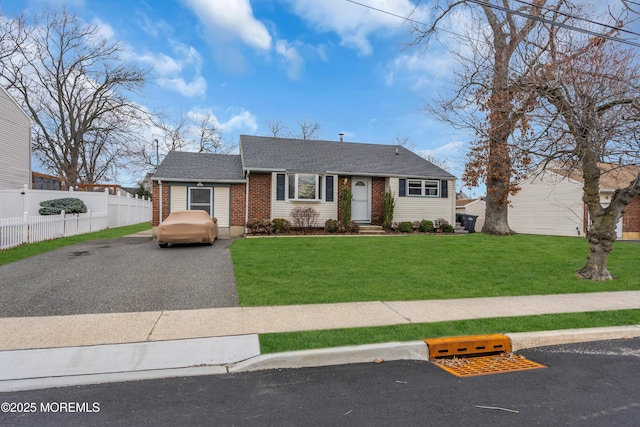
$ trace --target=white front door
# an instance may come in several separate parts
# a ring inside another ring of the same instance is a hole
[[[354,177],[352,180],[352,202],[351,211],[352,220],[358,222],[370,222],[371,178],[364,178]]]

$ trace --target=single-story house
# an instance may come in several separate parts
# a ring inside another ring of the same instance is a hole
[[[508,216],[509,225],[516,233],[567,236],[584,236],[589,226],[589,215],[586,205],[583,201],[583,180],[580,169],[567,170],[557,166],[533,174],[518,184],[519,191],[511,197]],[[613,164],[601,163],[600,194],[601,203],[606,206],[616,189],[627,187],[632,180],[638,176],[639,166],[626,166],[622,167]],[[631,204],[627,205],[625,212],[617,227],[617,234],[619,239],[640,239],[640,198],[636,197]]]
[[[460,199],[456,200],[456,214],[464,214],[473,215],[477,217],[474,230],[476,233],[481,231],[485,221],[485,216],[486,204],[483,198],[479,198],[475,199]]]
[[[327,219],[341,219],[341,191],[346,186],[352,190],[351,220],[364,224],[382,225],[385,192],[391,191],[395,198],[394,222],[443,219],[455,224],[455,176],[401,146],[241,135],[238,155],[227,155],[170,151],[151,178],[153,185],[153,225],[157,226],[172,210],[191,209],[204,209],[218,219],[220,236],[238,236],[245,232],[245,225],[248,221],[281,218],[292,221],[291,212],[296,207],[313,207],[319,214],[318,226],[322,228]]]
[[[31,189],[31,141],[30,130],[31,122],[30,118],[24,110],[4,88],[0,85],[0,154],[0,189],[19,189],[26,185]]]

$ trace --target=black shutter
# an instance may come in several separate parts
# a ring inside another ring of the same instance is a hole
[[[326,178],[326,192],[325,201],[328,202],[333,202],[334,200],[334,176],[332,175],[327,175]]]
[[[448,198],[448,180],[441,180],[441,198]]]
[[[399,191],[398,193],[399,197],[405,197],[406,195],[406,179],[402,178],[400,179],[399,180]]]
[[[277,192],[276,197],[277,200],[285,200],[285,174],[277,174],[276,191]]]

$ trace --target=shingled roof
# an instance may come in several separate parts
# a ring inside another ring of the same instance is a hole
[[[241,183],[246,181],[243,175],[242,162],[239,155],[232,155],[170,151],[151,178],[153,180],[176,181],[226,182],[229,183]]]
[[[279,171],[317,173],[317,174],[332,173],[348,175],[387,176],[422,178],[454,178],[454,176],[432,163],[399,145],[386,145],[316,140],[308,140],[240,135],[240,148],[244,170],[259,171]]]

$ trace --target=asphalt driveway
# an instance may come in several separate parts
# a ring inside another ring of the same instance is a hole
[[[0,317],[48,316],[99,313],[177,310],[238,306],[238,302],[231,255],[228,249],[233,240],[216,240],[212,246],[171,246],[163,250],[149,237],[125,237],[120,239],[91,241],[66,247],[0,267]]]

